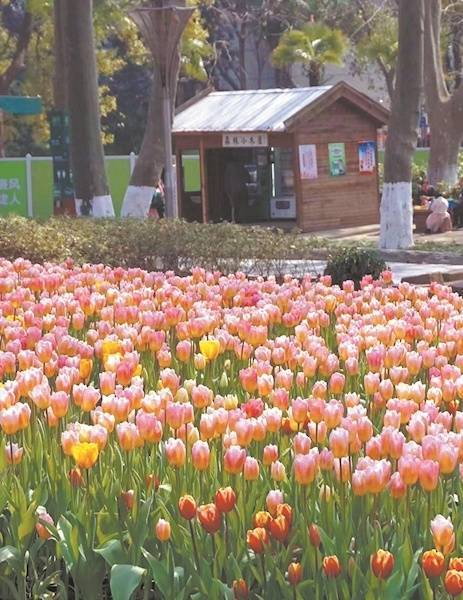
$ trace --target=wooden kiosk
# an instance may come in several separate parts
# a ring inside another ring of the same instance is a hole
[[[214,222],[235,218],[237,222],[246,223],[293,221],[302,231],[307,232],[374,224],[379,222],[379,195],[377,141],[377,130],[387,124],[389,113],[383,106],[345,83],[332,86],[305,88],[227,92],[216,92],[208,90],[180,108],[174,118],[173,139],[177,165],[177,192],[180,216],[191,221]]]

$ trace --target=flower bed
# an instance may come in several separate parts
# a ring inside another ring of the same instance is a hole
[[[87,600],[111,597],[120,600],[140,598],[443,598],[463,590],[461,475],[463,452],[463,300],[442,285],[393,287],[389,271],[375,282],[365,277],[358,292],[351,281],[334,287],[329,280],[248,280],[243,274],[224,276],[197,268],[188,277],[103,266],[35,265],[21,259],[0,262],[0,375],[1,478],[0,491],[0,599],[66,597]]]

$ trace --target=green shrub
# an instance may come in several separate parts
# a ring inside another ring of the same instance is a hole
[[[281,229],[235,225],[227,223],[209,224],[188,223],[180,220],[98,220],[87,218],[56,218],[40,221],[18,217],[0,218],[0,255],[11,260],[21,257],[37,263],[48,261],[59,262],[71,258],[77,263],[102,263],[110,266],[137,267],[149,270],[172,270],[178,273],[188,272],[194,266],[228,273],[240,270],[249,275],[280,276],[290,272],[301,273],[307,266],[314,248],[329,249],[337,244],[320,238],[302,235],[296,230],[286,232]],[[287,263],[294,260],[305,263]]]
[[[341,285],[345,280],[352,280],[358,288],[362,279],[365,275],[371,275],[374,279],[378,279],[381,273],[388,267],[378,253],[372,250],[361,248],[340,248],[330,253],[325,271],[325,275],[330,275],[332,279],[333,284]]]

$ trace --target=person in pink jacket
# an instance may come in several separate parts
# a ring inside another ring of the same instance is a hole
[[[436,191],[435,196],[431,202],[430,207],[431,214],[428,217],[426,221],[426,228],[427,232],[433,234],[440,233],[444,233],[452,230],[452,222],[450,214],[448,211],[449,205],[448,200]]]

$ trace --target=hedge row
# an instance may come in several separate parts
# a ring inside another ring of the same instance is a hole
[[[141,267],[149,270],[170,269],[180,272],[186,271],[195,265],[227,272],[242,270],[246,272],[265,275],[269,273],[280,274],[287,271],[287,260],[307,260],[313,247],[326,247],[325,242],[313,237],[302,236],[297,232],[287,232],[272,228],[239,226],[226,223],[210,225],[194,224],[181,221],[125,220],[106,220],[55,218],[43,222],[15,217],[0,219],[0,255],[10,259],[21,257],[37,262],[51,261],[60,262],[70,257],[79,263],[104,263],[112,266]]]

